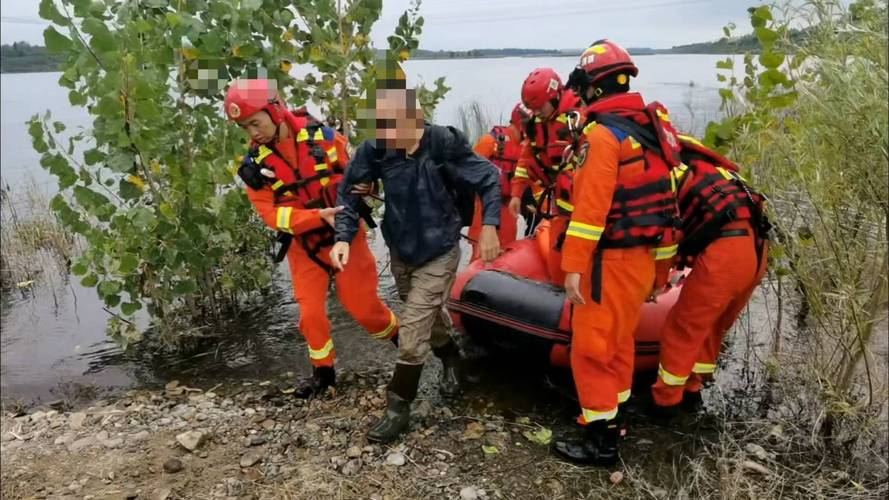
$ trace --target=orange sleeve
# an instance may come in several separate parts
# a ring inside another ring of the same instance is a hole
[[[497,147],[496,140],[490,133],[481,136],[475,145],[474,150],[476,153],[484,158],[489,159],[493,157],[496,152]]]
[[[567,231],[562,252],[562,270],[568,273],[582,273],[590,270],[592,257],[605,228],[607,216],[610,210],[617,181],[620,152],[620,144],[607,127],[596,125],[586,132],[589,148],[584,161],[574,180],[574,188],[575,210],[572,215]]]
[[[337,132],[334,138],[334,144],[337,158],[336,160],[343,169],[345,169],[350,159],[348,151],[348,141],[346,137]]]
[[[530,176],[529,167],[535,161],[532,148],[526,139],[522,145],[522,149],[520,157],[517,163],[515,172],[511,180],[511,196],[520,198],[528,187],[535,185]]]
[[[257,190],[246,187],[247,196],[264,222],[273,230],[287,232],[293,234],[299,234],[319,228],[326,224],[320,217],[318,209],[300,209],[289,207],[276,207],[274,201],[274,192],[268,187]]]

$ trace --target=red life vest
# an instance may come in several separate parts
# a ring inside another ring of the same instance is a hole
[[[689,136],[679,136],[682,146],[681,157],[683,162],[674,170],[677,186],[679,208],[682,222],[681,229],[682,237],[679,242],[679,254],[684,260],[689,260],[697,255],[720,236],[722,227],[728,223],[737,220],[750,220],[757,237],[762,238],[768,229],[768,222],[764,213],[765,197],[750,188],[745,179],[738,174],[738,165]]]
[[[589,127],[606,125],[620,142],[630,140],[635,154],[620,158],[617,182],[605,228],[599,244],[601,248],[625,248],[643,245],[664,246],[675,238],[674,229],[678,222],[678,212],[671,170],[680,164],[679,154],[680,146],[677,134],[670,123],[667,110],[657,102],[646,105],[638,93],[624,93],[604,98],[587,108],[588,123],[581,137],[585,141]]]
[[[335,206],[337,185],[342,181],[345,164],[338,157],[335,142],[335,131],[303,116],[298,116],[288,113],[286,118],[296,144],[295,152],[296,166],[292,166],[283,158],[287,157],[274,150],[272,146],[260,145],[251,151],[255,162],[273,171],[278,180],[271,186],[275,193],[276,205],[310,209],[331,207]]]
[[[522,147],[520,141],[512,138],[512,133],[508,127],[499,125],[492,128],[490,133],[496,142],[496,149],[490,161],[500,169],[501,195],[504,199],[510,198],[510,183],[515,171],[517,162],[521,154]]]
[[[551,190],[554,202],[549,204],[551,215],[554,209],[561,215],[570,216],[573,211],[571,200],[571,191],[573,184],[573,175],[574,165],[566,163],[564,157],[566,149],[576,144],[579,125],[584,123],[580,98],[569,90],[564,90],[554,117],[546,121],[536,118],[528,122],[526,133],[535,161],[526,167],[530,178],[541,183],[544,187]]]

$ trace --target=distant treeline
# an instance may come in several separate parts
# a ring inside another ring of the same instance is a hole
[[[55,56],[48,54],[45,47],[31,45],[26,42],[16,42],[10,45],[6,44],[0,46],[0,73],[14,73],[35,72],[58,71],[60,68],[60,60]]]
[[[58,71],[61,63],[58,58],[47,53],[45,47],[31,45],[26,42],[18,42],[0,46],[0,72],[7,73]],[[412,59],[468,59],[502,57],[551,57],[564,56],[577,57],[584,49],[532,49],[507,48],[503,49],[477,49],[462,51],[430,50],[418,49],[412,55]],[[628,49],[632,55],[679,54],[733,54],[758,51],[759,45],[753,33],[738,37],[726,38],[716,41],[675,46],[669,49],[635,48]],[[804,35],[801,31],[792,31],[790,37],[792,42],[800,42]],[[384,51],[379,51],[381,56]]]

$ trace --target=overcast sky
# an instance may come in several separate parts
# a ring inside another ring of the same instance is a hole
[[[723,25],[734,21],[743,33],[749,31],[746,9],[762,2],[742,0],[520,0],[425,0],[420,8],[425,20],[424,32],[421,37],[421,48],[433,50],[465,50],[477,48],[581,48],[600,38],[609,38],[628,47],[668,48],[674,45],[720,39]],[[46,25],[38,16],[38,0],[0,0],[0,14],[2,18],[0,41],[7,43],[23,40],[35,44],[43,44],[42,32]],[[378,47],[386,47],[386,36],[391,33],[399,17],[411,0],[384,0],[383,16],[374,29],[374,39]]]

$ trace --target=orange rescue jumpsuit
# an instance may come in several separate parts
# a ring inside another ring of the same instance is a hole
[[[516,240],[517,236],[517,218],[508,209],[509,198],[502,202],[500,226],[498,232],[501,247]],[[473,221],[468,233],[472,246],[472,252],[471,261],[479,258],[478,240],[481,232],[482,205],[477,198]],[[498,146],[497,140],[492,134],[486,133],[479,139],[474,148],[476,153],[485,158],[491,160],[497,152]],[[522,138],[512,127],[508,127],[509,140],[519,142]]]
[[[589,145],[585,159],[575,176],[572,196],[575,206],[567,231],[562,253],[562,270],[566,273],[581,273],[581,293],[586,304],[573,306],[572,326],[571,365],[581,407],[578,422],[583,425],[599,420],[611,420],[617,416],[618,406],[629,398],[632,382],[635,340],[634,336],[643,303],[653,290],[657,276],[665,275],[675,251],[665,253],[648,245],[625,248],[609,248],[601,250],[601,294],[599,302],[592,300],[593,263],[600,237],[606,232],[606,220],[610,211],[619,176],[634,176],[646,168],[642,160],[620,165],[640,156],[640,145],[629,136],[620,141],[607,126],[595,125],[583,129]]]
[[[693,267],[682,288],[677,302],[668,314],[661,336],[661,355],[657,381],[652,388],[653,399],[658,406],[671,406],[681,403],[684,391],[697,393],[701,390],[704,378],[710,378],[714,372],[724,336],[742,312],[766,271],[766,245],[763,240],[759,262],[757,255],[757,241],[750,219],[734,220],[722,227],[722,232],[746,232],[746,235],[725,236],[714,240],[694,259]],[[679,194],[681,200],[692,183],[687,180]]]
[[[515,175],[511,183],[511,196],[521,198],[529,186],[534,194],[535,198],[539,199],[540,194],[544,189],[539,180],[535,182],[531,178],[528,169],[535,168],[530,165],[536,164],[535,154],[526,139]],[[548,253],[546,254],[549,274],[552,283],[559,284],[563,283],[564,277],[561,266],[562,253],[558,246],[559,236],[563,234],[567,227],[570,217],[556,213],[549,220],[549,231],[552,236]],[[539,208],[542,212],[557,211],[558,208],[567,209],[573,209],[573,206],[557,199],[555,195],[551,198],[559,208],[552,206],[548,203]],[[568,146],[568,142],[563,140],[554,140],[548,145],[553,148],[563,148]]]
[[[316,367],[333,365],[336,355],[330,332],[330,325],[327,315],[327,302],[330,274],[311,259],[301,243],[301,234],[326,227],[326,223],[319,217],[319,210],[276,206],[273,189],[267,186],[259,190],[247,189],[248,197],[265,223],[274,230],[288,229],[295,236],[287,254],[294,291],[294,296],[300,308],[299,330],[306,339],[311,364]],[[389,339],[398,333],[398,320],[392,311],[382,302],[377,293],[378,279],[376,260],[367,243],[365,231],[361,229],[352,243],[349,262],[343,271],[334,274],[338,299],[350,315],[376,339]],[[296,141],[289,137],[278,142],[274,147],[290,165],[296,167]],[[344,165],[348,160],[345,138],[337,134],[335,141],[337,156]],[[316,256],[330,267],[329,252],[331,245],[321,247]]]

